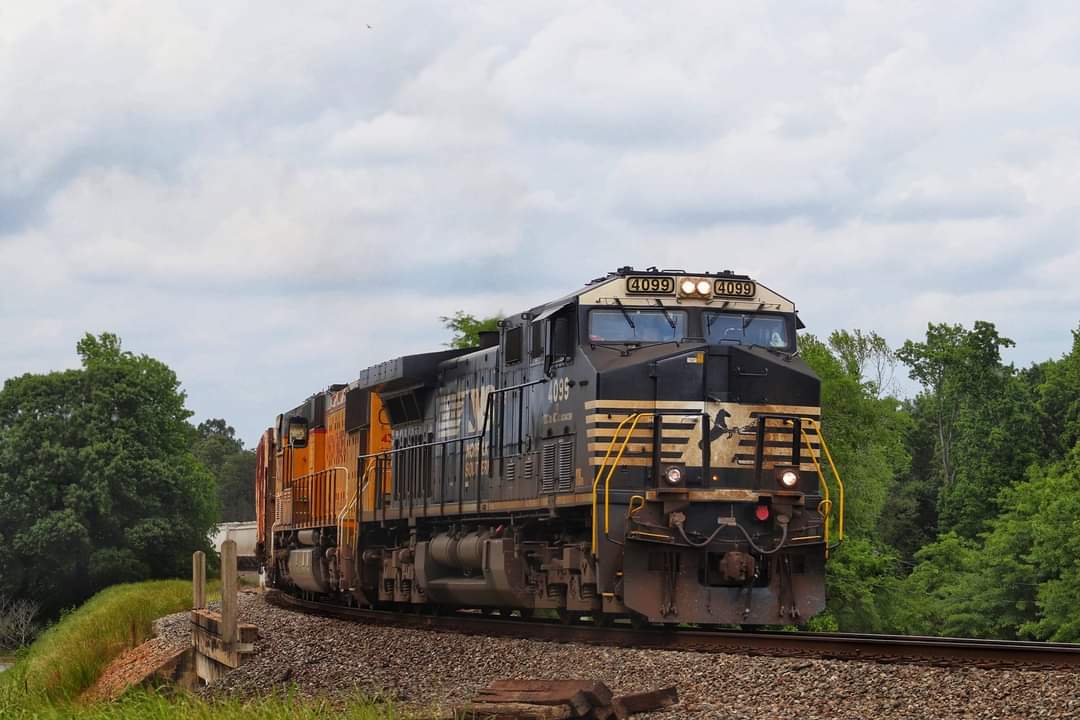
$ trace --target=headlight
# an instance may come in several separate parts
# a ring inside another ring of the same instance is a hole
[[[691,279],[684,279],[681,283],[680,287],[683,294],[686,295],[694,294],[696,286],[694,281]]]
[[[799,478],[798,473],[792,470],[785,470],[780,476],[780,484],[789,489],[793,488],[797,485]]]
[[[712,286],[710,282],[706,280],[699,280],[696,285],[696,289],[698,293],[703,296],[708,296],[711,294]]]
[[[680,484],[683,478],[683,472],[681,468],[677,467],[669,467],[666,471],[664,476],[669,485],[674,486]]]

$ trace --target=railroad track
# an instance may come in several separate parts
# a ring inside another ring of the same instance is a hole
[[[563,624],[555,620],[531,620],[489,616],[476,613],[456,613],[441,615],[406,613],[348,607],[302,599],[272,590],[266,596],[268,602],[291,610],[357,622],[467,634],[623,647],[796,658],[851,660],[870,662],[1007,669],[1080,671],[1080,644],[888,635],[798,632],[753,632],[656,628],[637,629],[627,626],[596,627],[582,624]]]

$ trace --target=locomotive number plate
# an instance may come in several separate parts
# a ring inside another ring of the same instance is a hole
[[[727,297],[743,299],[752,298],[756,295],[756,283],[752,281],[740,280],[716,279],[714,286],[714,295],[718,297]]]
[[[626,282],[626,292],[629,294],[673,294],[675,291],[675,279],[671,277],[657,276],[629,276]]]

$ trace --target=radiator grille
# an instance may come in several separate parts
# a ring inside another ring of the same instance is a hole
[[[558,474],[557,491],[564,492],[572,490],[574,482],[574,443],[573,438],[561,438],[558,443]]]
[[[541,456],[541,493],[550,493],[555,491],[557,470],[556,456],[557,454],[557,446],[555,442],[548,442],[543,446]]]

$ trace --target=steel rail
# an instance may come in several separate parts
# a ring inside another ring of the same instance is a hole
[[[477,613],[421,614],[348,607],[298,598],[272,589],[266,595],[267,601],[279,607],[354,622],[467,634],[634,648],[796,658],[803,658],[1004,669],[1080,671],[1080,644],[844,633],[778,632],[673,629],[657,626],[640,629],[623,626],[596,627],[584,624],[563,624],[556,620],[529,620],[489,616]]]

